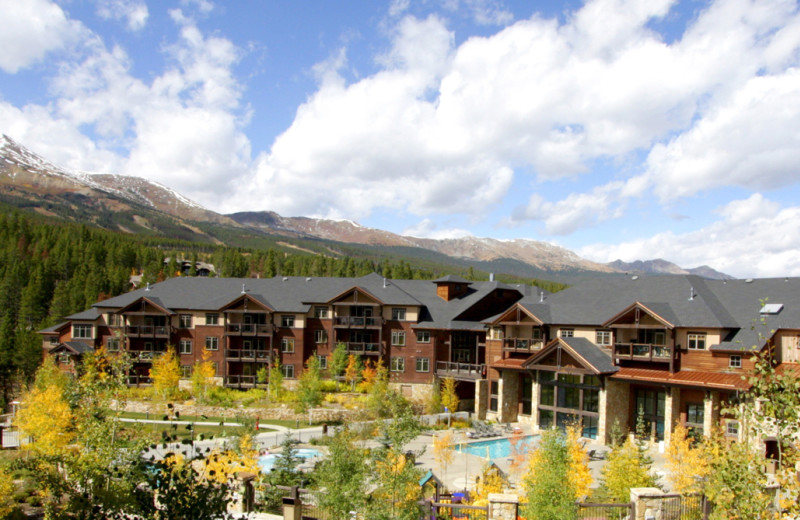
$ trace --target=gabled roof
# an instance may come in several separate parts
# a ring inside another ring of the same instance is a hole
[[[255,294],[243,293],[226,304],[220,307],[220,310],[223,311],[237,305],[241,302],[245,300],[253,302],[260,307],[262,307],[271,312],[275,310],[263,296],[259,294]]]
[[[81,355],[88,352],[92,352],[96,351],[94,347],[83,342],[77,341],[67,341],[59,344],[51,349],[48,353],[56,353],[62,351],[68,351],[72,353],[77,355]]]
[[[493,325],[504,323],[515,322],[519,323],[523,320],[525,316],[531,319],[536,325],[542,325],[543,321],[530,310],[519,302],[517,302],[504,312],[494,316],[488,320],[484,320],[484,322]]]
[[[586,370],[598,375],[615,373],[618,369],[613,364],[609,353],[585,338],[580,337],[564,338],[559,337],[552,340],[540,351],[534,354],[523,363],[524,368],[543,367],[540,363],[553,354],[559,354],[559,351],[565,351]]]
[[[447,275],[434,280],[432,281],[435,283],[453,283],[472,284],[469,281],[457,275]]]
[[[677,321],[674,313],[668,304],[659,302],[646,304],[637,301],[601,325],[605,328],[609,327],[615,324],[619,324],[624,318],[628,317],[632,314],[636,315],[636,311],[642,311],[657,321],[668,329],[672,329],[676,326],[673,324]]]
[[[62,331],[68,328],[71,322],[63,322],[53,326],[38,331],[39,334],[57,334]]]
[[[94,321],[103,314],[95,308],[91,308],[65,317],[66,319],[74,321]]]
[[[147,295],[140,298],[130,303],[121,309],[117,312],[124,312],[133,309],[135,305],[141,305],[142,303],[146,303],[152,305],[165,314],[172,315],[176,314],[176,312],[166,307],[158,296]]]

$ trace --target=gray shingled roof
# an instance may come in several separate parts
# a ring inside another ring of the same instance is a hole
[[[599,346],[587,339],[582,337],[572,337],[570,338],[559,338],[565,343],[600,373],[605,374],[616,372],[619,368],[613,365],[610,354],[607,350]]]
[[[77,313],[76,313],[66,317],[66,319],[76,321],[82,321],[84,320],[91,321],[95,320],[102,315],[101,311],[94,307]]]

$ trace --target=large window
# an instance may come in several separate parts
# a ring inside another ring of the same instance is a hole
[[[79,324],[75,324],[73,327],[73,339],[91,339],[93,336],[93,329],[92,325]]]
[[[179,343],[179,353],[186,355],[192,354],[192,340],[188,339],[181,339]]]
[[[295,325],[295,316],[293,315],[283,315],[281,318],[281,326],[284,327],[289,328],[293,328]]]
[[[404,331],[392,331],[391,336],[391,344],[394,346],[405,346],[406,342],[406,337]]]
[[[426,373],[430,371],[430,359],[426,357],[422,358],[416,358],[416,372],[421,372]]]
[[[521,414],[529,416],[532,414],[532,388],[533,384],[532,379],[528,376],[522,376],[521,381],[520,410]]]
[[[702,435],[704,424],[704,403],[687,403],[686,427],[695,435]]]
[[[499,391],[499,381],[493,379],[490,383],[490,390],[489,411],[496,412],[498,411],[498,407],[499,397],[498,399]]]
[[[392,320],[398,321],[402,321],[406,320],[406,308],[392,308]]]
[[[599,403],[600,379],[593,375],[567,374],[558,374],[547,371],[540,371],[538,375],[540,387],[540,394],[538,408],[540,428],[548,428],[553,426],[564,427],[569,424],[577,422],[581,425],[583,437],[596,438],[599,418]],[[523,406],[525,397],[523,393]]]
[[[689,333],[687,341],[689,350],[705,350],[706,346],[706,333]]]
[[[634,424],[642,423],[648,436],[654,435],[657,440],[663,440],[664,436],[664,427],[666,392],[641,388],[635,390],[635,407],[633,413]]]
[[[391,372],[405,372],[405,358],[401,357],[392,357],[390,363],[390,368]]]
[[[218,350],[219,346],[219,339],[218,337],[208,336],[210,337],[206,337],[205,344],[205,349],[210,351],[214,351]]]

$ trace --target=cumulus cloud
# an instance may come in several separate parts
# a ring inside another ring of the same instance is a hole
[[[650,237],[617,244],[594,244],[580,249],[578,254],[596,261],[607,262],[619,259],[626,261],[641,259],[665,258],[684,267],[709,265],[720,271],[739,277],[800,276],[800,206],[783,207],[756,192],[747,199],[733,201],[717,210],[721,218],[704,228],[681,234],[670,232],[658,233]]]
[[[149,16],[149,12],[146,3],[141,0],[96,0],[96,8],[99,16],[106,19],[121,20],[125,21],[129,30],[136,31],[143,29],[146,25]]]
[[[473,236],[468,230],[456,228],[444,229],[440,229],[438,225],[431,219],[425,218],[414,225],[407,228],[402,231],[401,235],[420,238],[441,239],[448,239],[461,238]]]
[[[0,0],[0,16],[3,26],[0,36],[0,69],[12,74],[41,60],[48,54],[80,39],[85,30],[80,23],[69,20],[63,10],[55,3],[45,0]]]

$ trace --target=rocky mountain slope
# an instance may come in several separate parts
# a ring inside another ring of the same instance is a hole
[[[225,243],[241,243],[250,235],[321,241],[380,249],[383,254],[394,252],[424,258],[423,250],[449,258],[460,265],[474,264],[489,269],[521,264],[537,272],[561,273],[565,272],[612,273],[634,272],[676,274],[692,273],[714,278],[726,276],[706,266],[687,271],[665,260],[625,263],[620,261],[604,264],[589,261],[562,247],[540,241],[521,239],[507,240],[473,237],[450,239],[432,239],[398,235],[387,231],[364,227],[354,222],[298,217],[285,217],[269,211],[222,215],[207,209],[165,186],[142,178],[110,174],[91,174],[70,171],[55,165],[3,134],[0,138],[0,201],[48,215],[131,233],[154,233],[169,237]]]

